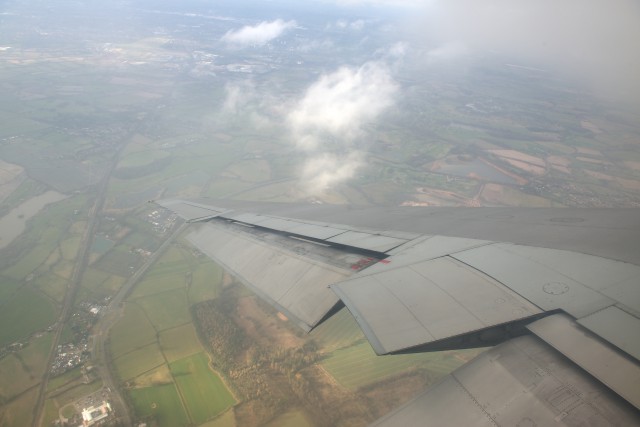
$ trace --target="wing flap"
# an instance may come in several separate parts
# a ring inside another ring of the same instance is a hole
[[[529,257],[517,251],[523,248],[510,244],[497,243],[453,254],[452,257],[492,277],[539,307],[545,311],[562,310],[577,318],[587,315],[614,304],[615,301],[573,279],[570,274],[564,274],[535,261]]]
[[[355,317],[378,354],[387,354],[433,343],[468,333],[478,331],[540,314],[540,309],[493,279],[449,257],[436,258],[371,274],[362,274],[331,286]]]
[[[474,427],[495,426],[564,426],[587,425],[639,425],[640,413],[558,352],[534,336],[522,336],[506,342],[485,352],[449,375],[407,404],[372,424],[377,427],[406,426],[414,425],[429,426],[461,425]]]
[[[532,332],[617,393],[637,408],[640,408],[640,367],[638,363],[630,359],[609,345],[574,322],[567,315],[557,314],[535,321],[526,327]],[[637,334],[638,329],[628,332]]]
[[[617,347],[639,360],[640,360],[640,319],[629,314],[619,308],[614,306],[610,306],[602,310],[577,320],[577,322],[591,331],[604,338]],[[640,386],[640,377],[638,383]]]
[[[351,273],[347,270],[300,255],[288,250],[286,246],[294,247],[293,243],[286,242],[281,245],[277,245],[260,240],[240,231],[209,223],[201,223],[187,235],[187,239],[207,255],[215,260],[239,278],[259,295],[295,321],[305,330],[311,330],[339,300],[327,287],[331,283],[347,278]],[[294,242],[297,247],[305,246],[305,242]]]

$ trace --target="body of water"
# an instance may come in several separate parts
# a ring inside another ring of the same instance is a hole
[[[69,196],[53,191],[52,190],[32,198],[22,203],[0,219],[0,249],[4,248],[25,231],[27,221],[38,213],[46,206],[65,199]]]

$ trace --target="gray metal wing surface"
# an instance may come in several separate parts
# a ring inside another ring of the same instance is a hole
[[[380,421],[380,425],[594,425],[639,425],[640,391],[640,212],[636,209],[422,208],[360,208],[338,206],[168,200],[157,202],[195,223],[187,238],[306,330],[314,328],[340,302],[345,304],[363,330],[376,353],[383,354],[499,345],[455,372],[404,407]],[[462,419],[445,422],[436,415],[443,399],[467,409],[455,415],[477,421],[469,424]],[[427,424],[424,411],[433,414]]]

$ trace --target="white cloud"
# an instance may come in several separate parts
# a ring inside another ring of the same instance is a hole
[[[288,121],[301,147],[315,148],[318,139],[329,136],[345,141],[350,141],[357,137],[363,124],[371,121],[392,103],[397,87],[386,66],[377,62],[370,62],[357,69],[344,67],[330,74],[323,75],[308,88],[304,96],[298,103],[296,107],[288,116]],[[310,145],[311,140],[316,142]]]
[[[223,112],[230,114],[238,114],[241,109],[245,107],[248,102],[253,98],[254,90],[253,84],[248,81],[240,83],[228,83],[225,87],[226,96],[222,108]]]
[[[459,42],[447,42],[437,48],[431,50],[427,53],[428,61],[433,62],[444,61],[448,61],[456,59],[461,57],[469,53],[468,49],[463,43]]]
[[[401,58],[406,55],[408,48],[408,46],[406,42],[397,42],[389,48],[387,52],[389,56],[397,58]]]
[[[325,29],[328,30],[338,29],[339,30],[348,30],[359,31],[363,30],[366,24],[364,20],[360,19],[352,21],[348,21],[343,19],[342,19],[332,22],[326,25]]]
[[[285,21],[279,19],[272,21],[264,21],[254,26],[246,26],[234,31],[229,31],[223,36],[221,40],[230,44],[240,46],[263,45],[279,37],[289,30],[297,26],[295,21]]]
[[[222,104],[218,117],[219,120],[229,121],[240,117],[243,122],[250,122],[251,126],[257,129],[263,129],[268,127],[273,124],[268,115],[275,108],[274,105],[279,105],[280,101],[269,94],[259,92],[255,84],[251,79],[228,83],[225,87],[225,98]]]
[[[357,152],[352,152],[342,156],[330,153],[322,153],[308,159],[304,165],[302,171],[302,182],[305,188],[306,193],[312,195],[320,194],[330,188],[334,185],[353,177],[356,171],[363,163],[361,154]]]
[[[355,21],[354,21],[349,24],[349,28],[353,30],[359,31],[363,29],[365,25],[365,24],[364,20],[360,19]]]
[[[454,57],[456,45],[463,46],[470,52],[490,51],[509,56],[532,66],[559,72],[576,81],[583,81],[605,95],[621,98],[632,97],[636,99],[640,89],[638,74],[640,67],[640,3],[636,0],[588,1],[580,0],[537,0],[525,1],[499,0],[439,0],[424,9],[424,20],[421,25],[425,40],[437,40],[443,46],[441,50],[433,52],[432,58]]]
[[[393,104],[394,97],[398,89],[386,65],[380,62],[369,62],[358,68],[343,67],[332,73],[323,75],[310,86],[288,115],[287,119],[295,146],[307,154],[307,160],[302,169],[302,183],[309,194],[317,194],[353,176],[356,170],[362,163],[361,156],[353,149],[356,141],[361,142],[363,135],[362,125],[372,122],[387,108]]]

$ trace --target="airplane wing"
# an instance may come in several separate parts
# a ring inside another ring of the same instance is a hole
[[[362,208],[320,205],[166,200],[156,202],[194,223],[186,239],[233,273],[256,292],[308,332],[344,303],[353,315],[377,354],[387,354],[489,346],[497,346],[455,371],[408,404],[378,421],[375,425],[640,425],[640,212],[636,209],[506,208]]]

